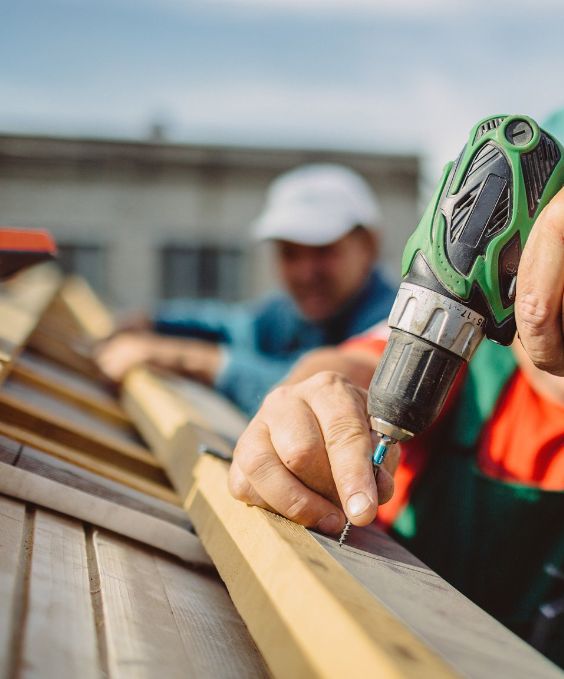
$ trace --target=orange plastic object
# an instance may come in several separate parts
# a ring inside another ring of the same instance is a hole
[[[51,235],[46,230],[28,230],[0,227],[0,278],[6,278],[25,268],[37,263],[56,258],[57,250],[55,242]]]

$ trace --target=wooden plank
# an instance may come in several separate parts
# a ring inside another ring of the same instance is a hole
[[[63,324],[51,317],[54,313],[51,307],[46,314],[46,318],[42,320],[33,333],[26,345],[27,349],[32,349],[41,355],[53,360],[61,365],[69,368],[84,376],[95,379],[99,377],[99,372],[91,357],[92,345],[67,332]]]
[[[115,320],[83,277],[75,276],[68,276],[60,290],[59,297],[76,323],[82,330],[85,336],[95,341],[103,340],[115,331]]]
[[[421,563],[409,563],[409,555],[396,559],[347,547],[340,549],[336,541],[320,536],[314,537],[302,528],[258,508],[249,508],[233,500],[226,491],[227,471],[225,463],[206,457],[197,466],[197,483],[187,508],[202,540],[227,585],[233,600],[272,669],[281,676],[335,676],[362,677],[380,654],[379,666],[391,676],[453,676],[447,666],[454,668],[463,676],[479,679],[507,676],[516,679],[562,677],[559,669],[467,599]],[[287,652],[283,638],[296,649],[296,639],[287,640],[290,634],[298,637],[301,652],[300,665],[287,674]],[[338,622],[334,630],[325,626],[323,639],[318,632],[327,615]],[[364,635],[367,646],[363,649],[361,640]],[[392,551],[406,551],[395,546]]]
[[[2,327],[0,337],[0,360],[4,363],[9,363],[19,350],[20,351],[23,344],[33,329],[37,319],[28,312],[15,306],[14,301],[7,297],[0,298],[0,318],[2,321]]]
[[[8,464],[15,464],[19,454],[20,454],[22,448],[21,444],[6,437],[0,435],[0,462]]]
[[[62,283],[62,277],[57,267],[51,263],[34,266],[20,273],[7,281],[2,283],[0,287],[0,296],[10,298],[15,306],[39,319],[48,307],[61,287]]]
[[[222,436],[205,428],[211,419],[211,412],[206,420],[205,416],[195,417],[196,408],[194,404],[186,402],[175,390],[170,388],[169,380],[146,368],[139,368],[130,372],[123,386],[122,397],[124,408],[134,422],[167,472],[170,480],[181,498],[185,498],[192,486],[192,471],[197,461],[200,449],[206,445],[227,455],[231,455],[231,447]],[[221,421],[222,410],[218,408],[218,421]]]
[[[22,586],[25,567],[23,556],[23,551],[25,536],[25,504],[0,496],[0,649],[0,679],[8,679],[12,673],[17,660],[15,656],[17,649],[17,641],[23,605],[23,597]]]
[[[159,375],[155,373],[160,383],[181,400],[190,421],[204,430],[212,432],[224,438],[232,444],[236,442],[245,429],[248,423],[248,419],[239,409],[223,396],[196,382],[176,375]],[[148,371],[144,371],[147,376]]]
[[[81,409],[107,419],[115,424],[123,426],[128,424],[128,419],[116,399],[100,384],[57,364],[25,350],[12,367],[12,374],[20,382],[69,402]]]
[[[59,396],[47,389],[36,387],[19,378],[15,365],[11,377],[1,386],[0,393],[9,395],[43,412],[48,416],[52,416],[71,421],[75,428],[88,432],[93,431],[115,441],[117,445],[126,445],[130,444],[143,448],[144,444],[135,429],[127,419],[115,420],[109,419],[104,415],[99,414],[98,409],[83,406],[69,398]]]
[[[18,355],[38,324],[42,315],[55,295],[61,283],[60,274],[50,265],[42,265],[31,268],[16,277],[9,283],[4,283],[0,288],[0,317],[1,321],[0,334],[0,381],[6,377],[14,360]]]
[[[102,677],[90,588],[84,530],[79,522],[37,509],[35,518],[27,616],[19,675],[26,678],[57,679],[64,677],[80,677],[84,679],[97,679]]]
[[[244,623],[233,605],[225,588],[216,573],[213,579],[202,574],[197,578],[191,576],[187,577],[186,569],[176,562],[159,556],[155,561],[160,576],[186,653],[190,660],[191,673],[197,677],[223,677],[236,679],[240,677],[262,677],[271,676],[265,670],[265,664]]]
[[[3,460],[25,470],[109,501],[158,518],[188,530],[192,530],[192,526],[185,512],[178,506],[151,496],[117,482],[100,476],[75,465],[58,459],[48,454],[33,448],[14,443],[19,449],[19,453],[15,461]],[[0,444],[10,439],[0,436]]]
[[[37,434],[32,431],[15,426],[4,421],[0,421],[0,434],[19,442],[41,450],[55,457],[88,470],[103,477],[113,480],[172,504],[180,504],[179,496],[169,486],[141,477],[130,471],[121,467],[119,461],[114,459],[101,460],[74,448],[55,442],[47,436]]]
[[[99,372],[92,359],[92,349],[95,343],[110,334],[114,329],[113,319],[84,280],[77,277],[68,277],[45,313],[29,340],[27,346],[86,376],[95,378],[99,377]]]
[[[5,385],[0,391],[0,417],[2,421],[38,436],[78,450],[93,457],[98,460],[116,465],[139,476],[160,484],[169,485],[166,477],[154,456],[143,447],[114,432],[109,432],[107,423],[97,425],[95,420],[87,423],[85,414],[74,413],[68,406],[55,403],[47,406],[44,398],[23,389]],[[30,439],[29,444],[34,445]]]
[[[107,500],[100,498],[21,469],[0,463],[0,493],[15,498],[94,524],[169,553],[186,561],[202,566],[210,566],[211,562],[198,539],[184,528],[146,514],[116,504]]]
[[[376,538],[381,542],[389,541],[388,556],[384,556],[381,549],[360,550],[350,545],[340,548],[337,541],[321,535],[313,536],[358,581],[431,648],[437,649],[445,660],[461,670],[464,676],[477,678],[506,676],[515,679],[527,679],[531,677],[558,677],[559,671],[527,644],[474,604],[422,563],[407,563],[403,553],[410,554],[383,534]],[[375,528],[367,532],[375,536],[379,531]]]
[[[165,677],[169,679],[196,677],[204,679],[233,679],[243,677],[268,677],[264,664],[219,580],[189,570],[170,560],[97,530],[93,538],[99,573],[102,604],[105,612],[105,634],[109,674],[124,679],[131,677]]]

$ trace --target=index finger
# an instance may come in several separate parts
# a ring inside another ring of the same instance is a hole
[[[308,381],[308,391],[306,395],[316,416],[323,435],[334,479],[341,502],[350,521],[356,525],[363,526],[369,524],[375,517],[378,505],[378,493],[371,459],[372,451],[372,442],[365,401],[362,397],[359,390],[335,373],[321,373],[314,379]]]

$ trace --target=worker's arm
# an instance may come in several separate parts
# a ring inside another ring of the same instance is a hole
[[[137,365],[146,364],[172,371],[189,377],[218,390],[251,416],[256,412],[267,392],[289,372],[296,358],[291,356],[280,358],[268,357],[248,347],[228,346],[197,339],[170,337],[147,332],[126,332],[117,335],[97,347],[95,358],[102,372],[114,382],[120,383],[130,369]]]
[[[341,349],[325,349],[309,354],[299,363],[289,381],[271,392],[237,444],[230,473],[230,489],[234,496],[245,502],[271,509],[299,523],[330,533],[339,533],[346,520],[342,507],[346,507],[348,515],[356,525],[366,525],[374,519],[378,504],[387,501],[393,493],[393,472],[397,464],[398,453],[395,449],[387,456],[385,466],[378,475],[376,484],[370,459],[374,444],[366,416],[366,391],[349,380],[347,376],[369,375],[373,372],[376,361],[374,356],[359,351],[348,354]],[[337,366],[341,372],[317,370]],[[308,374],[317,373],[296,383],[291,382],[298,377],[302,378]]]
[[[201,340],[183,339],[159,335],[149,332],[122,332],[97,346],[94,358],[102,372],[114,382],[120,383],[131,368],[141,364],[148,364],[190,376],[205,384],[212,385],[220,371],[224,359],[220,346],[214,343]]]
[[[160,304],[152,315],[138,313],[127,317],[120,323],[118,332],[96,348],[95,357],[103,373],[115,382],[121,382],[128,370],[141,363],[148,363],[190,375],[208,385],[213,385],[226,362],[226,354],[220,345],[239,344],[243,346],[253,346],[253,311],[252,306],[228,304],[213,300],[175,300]]]
[[[294,320],[283,298],[273,297],[256,305],[252,304],[229,305],[218,302],[173,302],[162,305],[154,317],[156,329],[170,334],[165,336],[152,333],[121,333],[99,346],[96,357],[101,370],[114,382],[120,382],[131,367],[143,363],[158,366],[189,376],[215,388],[235,403],[250,416],[254,415],[267,392],[286,376],[303,351],[285,352],[278,333]]]
[[[557,375],[564,376],[564,189],[562,189],[542,212],[534,225],[523,252],[518,270],[516,300],[515,304],[517,325],[520,339],[526,352],[537,367]]]

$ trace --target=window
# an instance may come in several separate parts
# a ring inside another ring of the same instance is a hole
[[[58,263],[64,272],[70,274],[70,273],[77,274],[85,278],[96,291],[104,297],[108,291],[106,251],[101,245],[85,244],[77,244],[57,242],[58,250]]]
[[[237,248],[215,246],[194,246],[168,245],[162,249],[162,298],[188,297],[197,298],[218,298],[229,301],[235,301],[241,298],[243,291],[243,251]]]

